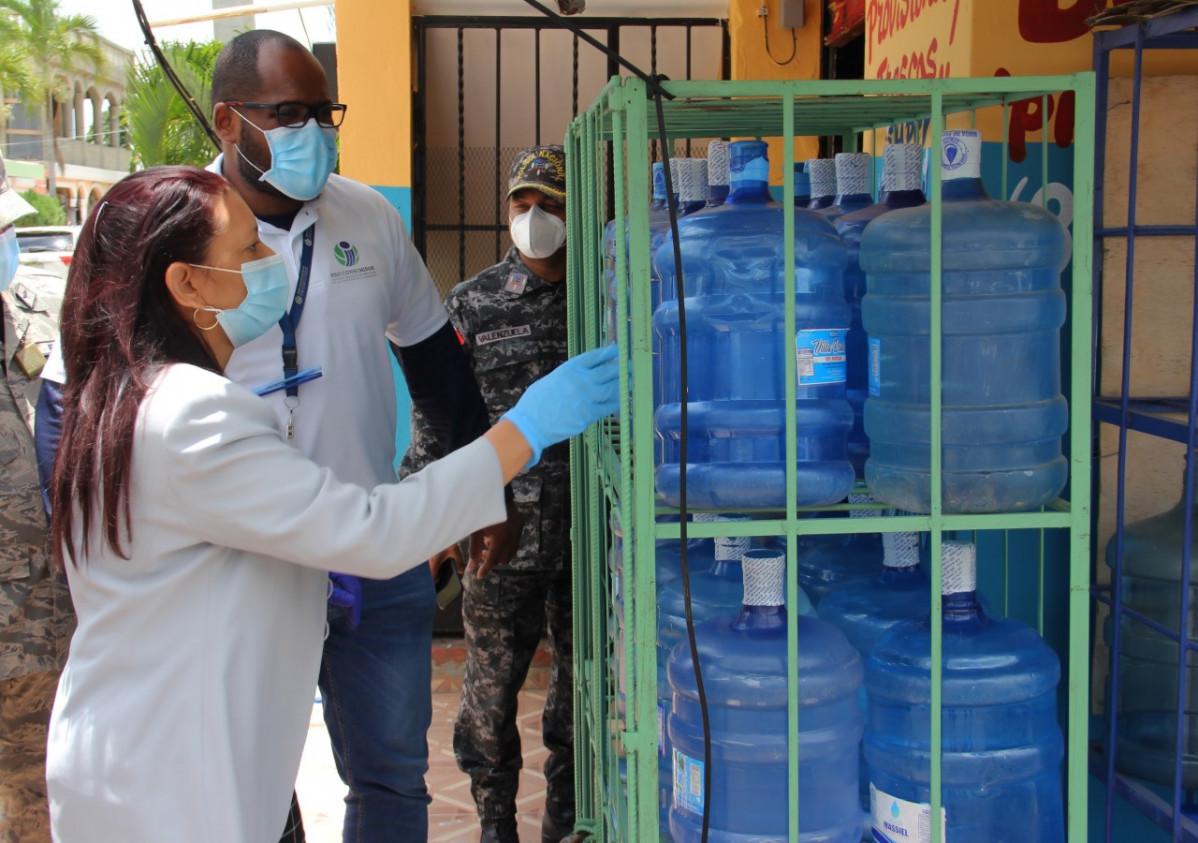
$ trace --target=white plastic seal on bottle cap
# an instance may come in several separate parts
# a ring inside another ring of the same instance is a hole
[[[766,549],[753,549],[746,552],[742,558],[742,568],[744,591],[743,606],[784,606],[785,554],[781,551]]]
[[[869,193],[871,156],[865,153],[837,153],[834,162],[836,178],[836,193],[845,196]]]
[[[942,180],[969,178],[977,179],[981,177],[982,136],[980,130],[947,130],[942,133],[941,168]]]
[[[967,542],[945,541],[942,546],[942,597],[953,594],[975,592],[977,587],[976,568],[976,548],[973,543]]]
[[[810,195],[813,200],[819,198],[836,195],[836,173],[834,161],[826,159],[808,159],[807,164],[808,172],[810,176],[811,191]]]
[[[703,159],[685,159],[684,164],[679,167],[679,175],[681,183],[679,190],[679,203],[700,202],[706,201],[708,197],[707,168],[707,162]]]
[[[883,533],[883,563],[885,568],[909,568],[919,564],[919,533],[913,532],[898,532],[896,533]]]
[[[922,182],[922,169],[923,147],[912,144],[891,144],[884,149],[883,190],[887,192],[920,190]]]
[[[709,143],[707,159],[708,167],[708,184],[714,186],[727,186],[729,182],[729,142],[718,140],[714,140]]]

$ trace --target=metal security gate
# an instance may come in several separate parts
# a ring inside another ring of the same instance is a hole
[[[441,292],[500,260],[510,245],[503,206],[508,164],[519,149],[539,143],[561,143],[569,123],[622,68],[577,36],[542,17],[461,17],[429,16],[414,18],[417,69],[413,106],[413,238]],[[729,51],[727,21],[707,18],[580,18],[570,19],[637,66],[679,80],[717,80],[729,78]],[[680,154],[691,154],[686,142],[680,143]]]

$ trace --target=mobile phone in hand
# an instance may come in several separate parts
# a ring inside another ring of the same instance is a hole
[[[442,609],[446,608],[462,591],[461,581],[452,559],[446,559],[439,568],[434,582],[438,607]]]

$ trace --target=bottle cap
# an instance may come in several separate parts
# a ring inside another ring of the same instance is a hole
[[[883,563],[886,568],[910,568],[919,564],[919,534],[915,532],[883,533]]]
[[[769,176],[768,153],[768,145],[762,141],[736,141],[730,145],[730,184],[734,185],[738,183],[751,182],[768,183]]]
[[[709,143],[707,159],[708,165],[708,184],[714,186],[725,186],[729,184],[729,143],[725,141],[714,140]]]
[[[784,606],[785,553],[777,550],[761,549],[752,549],[743,554],[742,563],[744,591],[743,606]]]
[[[869,193],[871,157],[864,153],[837,153],[834,162],[836,178],[836,194],[845,195],[865,194]]]
[[[663,162],[654,162],[652,165],[652,199],[662,201],[666,200],[666,188],[664,166]]]
[[[670,187],[672,187],[672,191],[677,195],[680,188],[680,178],[681,162],[686,161],[683,158],[671,157],[669,161]]]
[[[803,162],[794,162],[794,192],[795,196],[810,196],[810,177],[804,168]]]
[[[976,548],[973,543],[965,542],[945,541],[942,546],[942,585],[941,592],[943,596],[959,593],[976,592]]]
[[[679,168],[679,176],[681,184],[679,190],[679,201],[683,203],[692,202],[706,202],[708,195],[707,172],[707,162],[703,159],[693,158],[695,159],[684,159],[683,163]]]
[[[873,503],[876,499],[870,494],[862,494],[858,493],[848,495],[848,502],[851,504],[862,504]],[[880,514],[873,510],[852,510],[850,513],[850,518],[865,517],[871,517]]]
[[[750,549],[750,538],[746,536],[739,537],[717,537],[714,541],[714,557],[717,562],[738,560]],[[736,522],[745,522],[750,520],[749,515],[724,515],[708,513],[699,513],[694,516],[694,520],[699,523]]]
[[[887,192],[920,190],[922,183],[922,167],[923,147],[911,144],[891,144],[884,149],[883,190]]]
[[[969,178],[977,179],[981,177],[981,162],[982,140],[981,132],[977,130],[947,130],[942,133],[941,169],[942,180]]]
[[[811,194],[813,199],[836,195],[836,184],[835,165],[834,161],[823,159],[809,159],[806,164],[810,178]]]

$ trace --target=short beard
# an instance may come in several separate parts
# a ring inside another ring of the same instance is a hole
[[[243,131],[238,146],[240,152],[237,156],[237,165],[239,174],[247,185],[259,193],[270,197],[287,201],[296,201],[262,179],[263,172],[269,170],[269,166],[255,169],[260,159],[269,156],[269,148],[264,149],[255,139],[249,143],[245,142],[249,133]],[[252,165],[247,159],[253,159]]]

